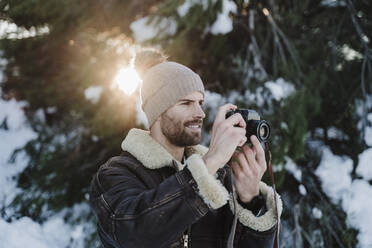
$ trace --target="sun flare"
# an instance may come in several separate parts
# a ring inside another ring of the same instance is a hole
[[[133,94],[139,85],[141,81],[141,80],[135,69],[132,67],[127,67],[119,70],[114,80],[114,82],[119,88],[121,90],[127,94],[128,95],[129,95]]]

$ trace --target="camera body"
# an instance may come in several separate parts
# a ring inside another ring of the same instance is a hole
[[[231,110],[227,112],[226,117],[227,118],[236,113],[240,113],[246,123],[246,136],[249,142],[249,138],[252,134],[256,136],[260,142],[267,142],[270,136],[270,126],[267,121],[261,119],[259,115],[255,110],[247,109],[239,109],[239,108],[235,110]]]

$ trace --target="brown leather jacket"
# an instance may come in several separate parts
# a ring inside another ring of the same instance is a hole
[[[123,155],[112,158],[100,167],[92,181],[91,187],[90,202],[98,221],[97,225],[100,238],[104,247],[124,247],[128,248],[153,247],[175,247],[212,248],[226,247],[233,218],[231,196],[224,185],[229,185],[229,170],[225,167],[220,169],[214,177],[209,175],[202,163],[201,156],[206,152],[206,148],[201,146],[190,147],[186,149],[187,160],[185,167],[173,159],[168,152],[155,141],[144,131],[133,129],[124,141],[122,146],[124,151]],[[233,247],[273,247],[274,234],[276,223],[272,189],[262,182],[259,189],[266,201],[267,212],[258,218],[249,210],[239,205],[237,211],[239,219]],[[280,207],[281,212],[281,202],[278,198]]]

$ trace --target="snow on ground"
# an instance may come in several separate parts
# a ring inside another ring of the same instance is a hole
[[[372,247],[372,232],[371,228],[372,218],[372,208],[370,207],[372,204],[372,187],[367,180],[370,180],[370,176],[372,175],[372,149],[367,149],[359,156],[360,160],[357,171],[358,174],[363,173],[364,179],[352,180],[350,173],[351,173],[353,163],[351,159],[347,157],[335,156],[327,146],[323,150],[323,156],[320,164],[315,173],[320,178],[322,183],[322,187],[325,192],[331,199],[336,204],[340,203],[347,216],[347,223],[353,227],[359,230],[358,239],[358,247],[365,248]]]
[[[48,219],[42,226],[26,216],[10,223],[0,218],[0,247],[15,248],[27,247],[32,248],[61,248],[70,247],[74,248],[83,247],[83,242],[84,234],[82,231],[82,224],[74,227],[65,223],[61,214]],[[14,149],[22,147],[30,140],[36,137],[36,133],[25,124],[26,119],[22,110],[26,103],[24,102],[16,102],[15,100],[5,101],[0,99],[0,126],[5,119],[8,130],[0,129],[0,206],[7,205],[13,200],[16,194],[21,189],[17,189],[16,182],[11,178],[23,170],[27,165],[28,158],[23,154],[17,157],[14,163],[9,163],[9,159]],[[74,209],[77,214],[82,213],[83,209],[89,209],[88,205],[83,207]],[[11,213],[9,210],[4,213],[10,217]]]

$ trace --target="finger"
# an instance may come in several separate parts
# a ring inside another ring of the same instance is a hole
[[[235,161],[232,161],[231,164],[231,166],[233,170],[234,175],[236,178],[240,178],[243,172],[242,171],[239,165],[240,164]]]
[[[238,161],[238,165],[239,165],[241,170],[246,176],[251,177],[253,176],[251,175],[257,175],[258,172],[257,169],[253,168],[252,167],[247,160],[246,156],[245,156],[244,152],[242,152],[237,155]]]
[[[247,141],[247,139],[245,135],[244,135],[240,141],[239,142],[238,147],[242,147]]]
[[[252,150],[253,150],[255,154],[256,160],[258,162],[258,166],[260,169],[263,174],[266,171],[267,167],[266,160],[262,161],[258,159],[256,148],[255,146],[252,146]],[[265,157],[264,158],[265,160]]]
[[[234,110],[238,107],[237,106],[230,103],[224,105],[219,108],[215,119],[215,123],[218,123],[224,121],[226,118],[226,113],[230,110]]]
[[[247,161],[248,161],[249,170],[253,172],[256,176],[256,173],[258,173],[258,169],[257,167],[259,166],[256,160],[254,153],[251,148],[247,145],[246,144],[243,148],[244,156],[245,156]]]
[[[264,150],[263,149],[257,137],[253,135],[250,137],[251,143],[252,143],[254,148],[256,152],[256,154],[257,160],[259,164],[263,164],[266,163]]]
[[[226,120],[226,124],[230,126],[237,126],[241,128],[244,128],[245,130],[246,124],[246,123],[243,118],[241,114],[237,113],[234,114],[227,119]]]

